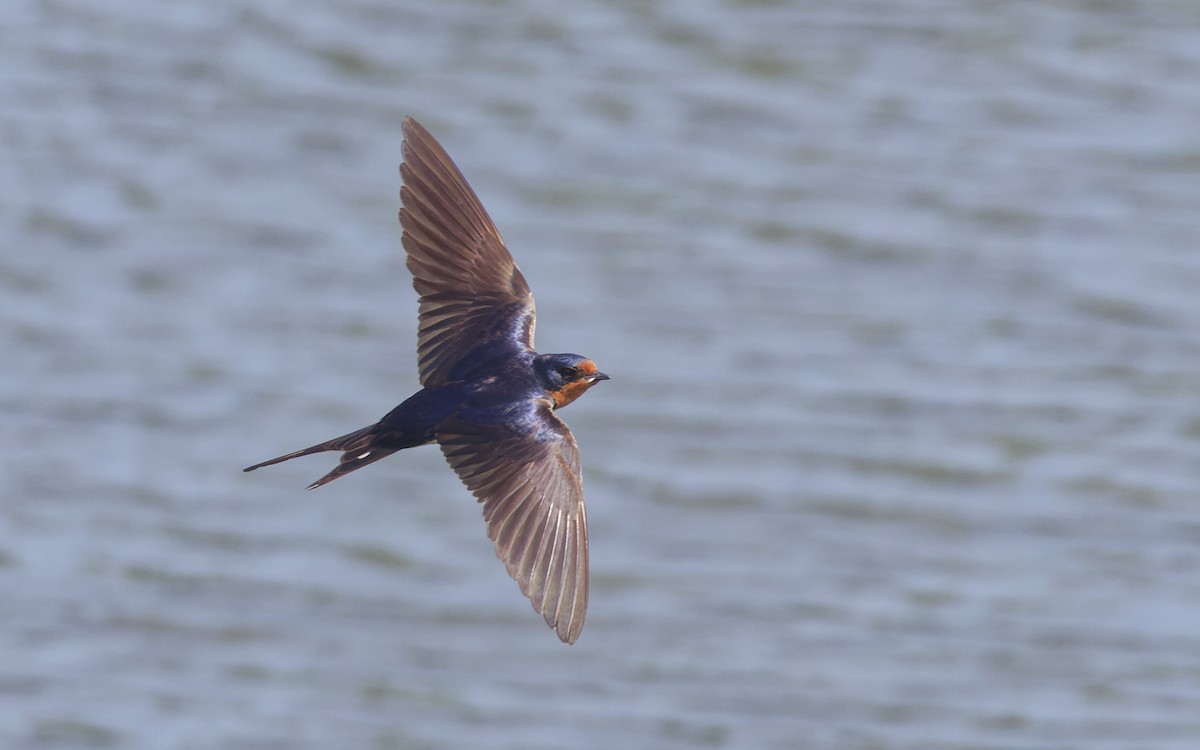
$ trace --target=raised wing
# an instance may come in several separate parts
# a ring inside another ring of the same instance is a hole
[[[473,367],[496,356],[533,348],[535,309],[532,293],[488,214],[455,164],[433,136],[411,117],[403,120],[404,131],[400,220],[408,264],[419,299],[418,364],[421,384],[433,387],[464,376]]]
[[[579,453],[575,441],[565,424],[554,415],[549,400],[529,401],[529,414],[461,414],[440,426],[438,440],[450,465],[482,504],[489,537],[494,541],[497,553],[532,604],[563,642],[574,643],[582,630],[588,602],[588,542]]]

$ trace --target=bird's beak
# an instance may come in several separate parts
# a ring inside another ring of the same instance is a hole
[[[611,379],[610,376],[600,372],[596,372],[588,376],[587,377],[588,382],[593,384],[598,381],[607,380]]]

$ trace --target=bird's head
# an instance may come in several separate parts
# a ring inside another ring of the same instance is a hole
[[[550,354],[538,356],[534,365],[557,409],[571,403],[599,381],[610,379],[608,375],[599,372],[595,363],[586,357],[574,354]]]

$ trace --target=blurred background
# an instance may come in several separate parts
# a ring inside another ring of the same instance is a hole
[[[0,36],[0,744],[7,748],[1120,748],[1195,748],[1200,735],[1200,7],[1193,2],[701,1],[636,2],[289,0],[162,3],[7,0]],[[244,475],[241,467],[372,423],[414,390],[416,308],[396,223],[402,117],[415,115],[445,144],[490,210],[538,297],[538,349],[585,353],[614,377],[563,413],[581,445],[588,494],[593,573],[590,618],[577,646],[559,644],[496,561],[476,505],[433,447],[405,452],[310,494],[302,489],[333,466],[334,453]]]

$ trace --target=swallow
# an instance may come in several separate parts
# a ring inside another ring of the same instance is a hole
[[[247,467],[248,471],[319,452],[342,451],[338,465],[307,488],[314,489],[403,449],[430,444],[439,444],[446,460],[482,506],[488,534],[499,557],[535,609],[564,643],[573,644],[581,634],[588,602],[588,542],[579,450],[573,435],[556,413],[609,376],[599,371],[594,361],[578,354],[539,354],[534,350],[535,304],[531,290],[483,205],[449,155],[425,128],[408,116],[401,127],[403,132],[399,218],[407,263],[419,299],[418,368],[422,388],[374,424],[318,444]]]

